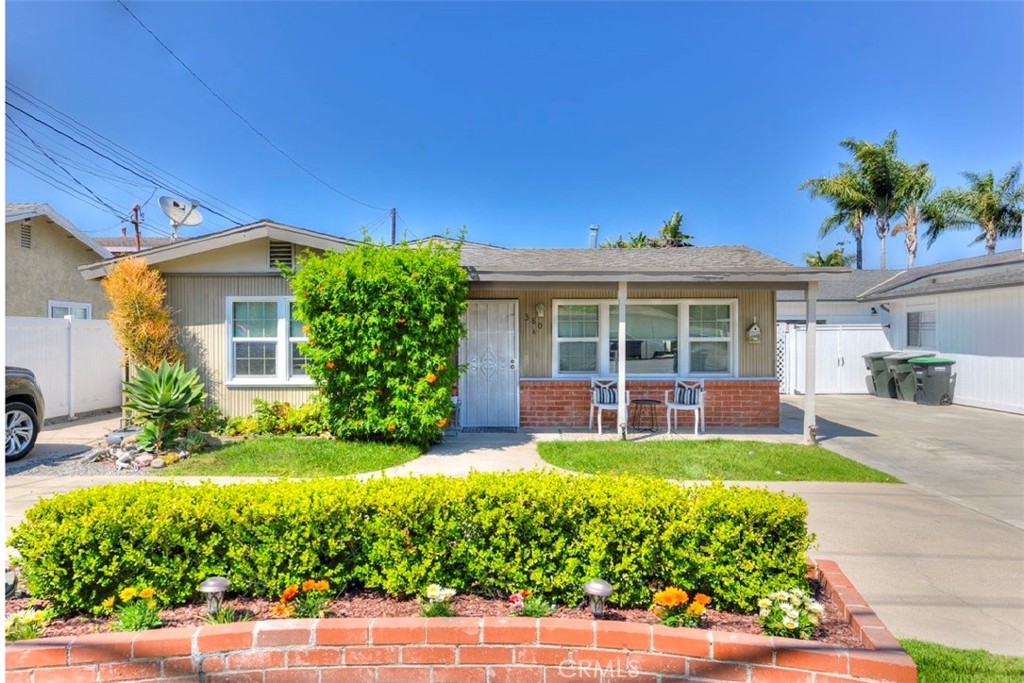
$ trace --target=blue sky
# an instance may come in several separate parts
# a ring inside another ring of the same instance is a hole
[[[929,161],[939,186],[959,183],[959,172],[993,170],[1000,176],[1024,157],[1024,3],[512,3],[286,3],[130,2],[129,7],[216,91],[278,145],[338,189],[374,207],[397,207],[410,236],[467,228],[470,240],[517,246],[586,246],[589,223],[601,224],[601,238],[642,229],[650,234],[676,208],[686,215],[684,227],[700,245],[745,244],[797,264],[805,251],[830,250],[843,235],[817,240],[817,230],[828,207],[796,191],[802,180],[833,171],[846,154],[835,145],[844,136],[878,140],[898,128],[901,157]],[[6,6],[7,80],[221,201],[206,202],[213,210],[229,205],[250,215],[343,235],[358,235],[360,226],[372,223],[374,236],[385,237],[384,211],[356,204],[323,187],[274,151],[212,97],[116,3],[9,2]],[[119,218],[53,188],[10,163],[13,151],[25,160],[32,146],[7,122],[6,201],[47,201],[91,234],[119,234]],[[170,192],[108,167],[107,177],[70,167],[79,180],[118,209]],[[983,254],[972,233],[957,233],[918,253],[919,264]],[[8,107],[9,114],[43,145],[73,147]],[[878,240],[870,230],[865,238],[865,267],[878,267]],[[889,238],[889,268],[907,263],[901,238]],[[205,223],[185,236],[232,225],[209,211]],[[153,229],[167,229],[154,200],[144,210]],[[48,173],[74,183],[51,165]],[[108,175],[138,182],[126,186]],[[26,105],[8,92],[8,103]]]

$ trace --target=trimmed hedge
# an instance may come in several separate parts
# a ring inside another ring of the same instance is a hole
[[[543,597],[565,604],[579,603],[583,581],[601,576],[614,584],[613,605],[647,607],[653,590],[669,584],[710,594],[716,607],[753,611],[758,597],[805,583],[805,553],[813,539],[806,530],[807,504],[798,496],[717,484],[682,488],[659,479],[618,476],[575,476],[530,472],[511,474],[475,474],[466,478],[424,477],[359,481],[336,479],[196,486],[151,482],[111,485],[75,491],[38,502],[10,538],[33,596],[49,600],[62,612],[87,611],[126,585],[150,585],[176,605],[197,600],[196,586],[209,575],[226,575],[239,595],[275,597],[286,585],[307,578],[328,579],[334,586],[365,587],[400,596],[419,594],[429,582],[487,596],[527,587]]]

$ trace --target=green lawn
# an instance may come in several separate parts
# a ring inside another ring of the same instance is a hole
[[[336,476],[379,470],[404,463],[419,456],[421,452],[414,446],[285,437],[258,437],[224,445],[215,449],[195,454],[186,460],[170,465],[159,473],[174,476],[278,476],[301,477]]]
[[[565,469],[589,473],[613,473],[655,476],[679,480],[782,481],[834,481],[900,483],[896,478],[836,454],[822,447],[734,440],[652,441],[564,441],[542,442],[538,444],[540,455],[548,463]]]
[[[966,650],[951,648],[930,642],[915,640],[900,640],[901,644],[918,666],[918,683],[1017,683],[1024,680],[1024,657],[996,655],[982,650]]]

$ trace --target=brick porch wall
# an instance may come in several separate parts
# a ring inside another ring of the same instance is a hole
[[[780,422],[780,406],[778,382],[774,379],[758,380],[715,380],[705,381],[706,426],[711,427],[778,427]],[[590,381],[584,380],[520,380],[520,425],[525,428],[554,427],[587,427],[590,407]],[[664,392],[672,388],[673,380],[628,380],[627,385],[631,399],[655,399],[662,403],[654,409],[657,429],[665,430]],[[680,432],[693,431],[693,413],[687,412],[679,415]],[[610,412],[605,412],[605,422],[614,425],[614,418]]]

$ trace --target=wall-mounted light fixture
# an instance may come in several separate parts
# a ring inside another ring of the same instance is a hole
[[[878,311],[876,307],[872,306],[870,309],[871,316],[872,315],[878,315]]]
[[[762,332],[757,320],[757,316],[754,316],[752,324],[747,328],[746,333],[747,341],[752,344],[759,344],[761,341]]]
[[[534,316],[524,315],[524,321],[530,323],[532,330],[532,334],[536,334],[538,329],[543,329],[543,319],[545,315],[545,305],[539,302],[535,307]]]

